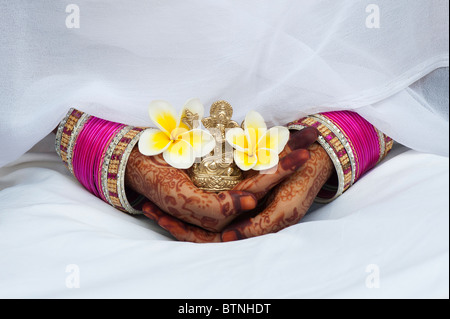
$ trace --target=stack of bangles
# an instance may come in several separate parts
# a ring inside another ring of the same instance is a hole
[[[72,108],[60,123],[56,133],[55,149],[67,168],[80,183],[90,192],[112,206],[124,212],[140,215],[144,197],[125,187],[125,172],[128,158],[145,128],[131,126],[104,120],[87,114]],[[318,143],[324,148],[335,166],[336,172],[323,187],[316,198],[317,202],[325,203],[333,200],[342,194],[365,173],[372,168],[385,157],[392,147],[393,141],[356,113],[349,111],[338,111],[312,115],[287,124],[290,130],[300,130],[310,126],[318,129],[319,133]]]
[[[67,168],[80,183],[90,192],[107,203],[120,210],[132,214],[140,214],[144,197],[130,190],[125,190],[125,173],[127,161],[132,150],[137,143],[144,128],[130,126],[105,120],[91,116],[75,109],[70,109],[65,118],[60,122],[56,134],[55,149]]]
[[[349,111],[335,111],[311,115],[288,124],[288,129],[292,129],[300,130],[306,127],[315,127],[319,132],[318,142],[328,154],[334,165],[335,169],[335,173],[325,184],[317,195],[316,202],[325,203],[332,201],[343,193],[366,173],[370,170],[386,156],[392,148],[393,144],[393,140],[376,128],[357,113]]]

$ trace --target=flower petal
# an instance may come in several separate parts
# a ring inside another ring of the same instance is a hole
[[[139,140],[138,144],[138,148],[140,152],[144,155],[149,156],[153,156],[161,153],[167,149],[171,143],[171,141],[167,135],[162,131],[158,129],[151,128],[145,130],[142,134]]]
[[[193,113],[196,114],[198,114],[200,119],[203,118],[204,114],[204,107],[200,99],[196,98],[191,98],[193,99],[189,99],[185,104],[183,110],[188,110]]]
[[[234,152],[234,160],[236,164],[241,170],[246,171],[247,171],[253,168],[257,163],[257,158],[254,154],[254,156],[249,156],[247,152],[242,152],[236,149]]]
[[[257,163],[254,165],[253,169],[258,171],[262,170],[266,170],[278,165],[279,159],[278,153],[274,150],[265,148],[260,148],[256,150]]]
[[[226,141],[234,148],[242,152],[246,152],[249,148],[249,144],[247,136],[242,128],[232,128],[226,131]]]
[[[249,140],[250,145],[251,148],[255,149],[258,142],[265,133],[266,133],[267,129],[264,119],[257,111],[251,111],[247,113],[244,124],[245,133],[246,133]]]
[[[187,129],[188,130],[199,127],[204,114],[204,107],[199,98],[192,98],[187,101],[184,106],[181,113],[179,126]],[[190,127],[183,122],[183,120],[186,116],[186,111],[188,111],[192,113],[193,114],[197,114],[196,118],[193,123],[193,127]]]
[[[165,101],[161,100],[156,100],[151,102],[148,110],[150,118],[158,128],[164,132],[169,136],[172,131],[178,127],[179,122],[179,118],[175,110],[171,104]]]
[[[282,152],[286,145],[289,139],[290,134],[289,130],[285,127],[279,126],[275,126],[268,130],[264,136],[262,136],[258,143],[257,148],[266,148],[271,149],[278,152],[278,154]]]
[[[201,157],[205,156],[211,152],[216,146],[216,142],[214,138],[210,133],[205,130],[195,129],[188,132],[183,133],[179,138],[186,141],[192,146],[194,153],[194,157]]]
[[[173,140],[181,139],[181,136],[189,131],[190,130],[183,127],[177,127],[171,132],[170,137]]]
[[[176,168],[181,169],[186,169],[192,166],[195,160],[194,152],[192,147],[189,143],[184,140],[179,140],[172,143],[163,153],[163,157],[166,162],[170,165]]]

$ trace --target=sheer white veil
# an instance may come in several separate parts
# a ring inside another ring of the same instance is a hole
[[[358,112],[398,142],[417,150],[448,156],[448,130],[449,0],[359,0],[264,0],[227,1],[185,0],[152,1],[138,0],[73,0],[73,4],[61,0],[15,1],[0,0],[0,66],[0,166],[7,164],[21,155],[55,128],[71,106],[100,117],[129,124],[150,126],[146,108],[152,99],[166,99],[179,109],[188,98],[199,97],[207,109],[214,100],[225,99],[234,107],[234,120],[241,121],[248,110],[254,109],[263,114],[269,125],[282,124],[311,113],[329,110],[350,109]]]

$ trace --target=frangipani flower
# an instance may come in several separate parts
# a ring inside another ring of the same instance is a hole
[[[162,153],[165,161],[173,167],[181,169],[186,169],[192,166],[196,158],[205,156],[213,150],[215,146],[215,139],[210,133],[204,130],[197,128],[192,129],[182,122],[187,110],[197,115],[200,120],[204,113],[204,108],[199,99],[190,99],[185,104],[182,112],[178,114],[170,103],[160,100],[152,101],[148,110],[150,118],[157,128],[150,128],[145,130],[140,137],[138,144],[139,151],[143,154],[149,156],[157,155]]]
[[[240,128],[234,128],[229,130],[226,135],[226,140],[234,149],[234,160],[236,164],[241,170],[246,171],[251,169],[256,170],[267,170],[277,165],[279,161],[279,155],[287,143],[289,138],[289,131],[286,127],[276,126],[268,130],[263,118],[257,111],[250,111],[245,118],[244,129]]]

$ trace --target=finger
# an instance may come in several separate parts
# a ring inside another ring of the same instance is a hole
[[[277,232],[284,228],[298,223],[305,214],[313,202],[322,186],[327,181],[331,174],[332,168],[326,153],[318,144],[314,144],[310,148],[311,159],[302,167],[276,188],[266,208],[259,214],[250,216],[245,219],[238,220],[232,223],[223,231],[222,240],[227,241],[252,237]]]
[[[271,233],[275,233],[282,229],[297,223],[298,223],[305,214],[308,209],[300,206],[297,201],[282,200],[294,196],[296,192],[292,192],[292,188],[286,187],[283,183],[277,190],[277,192],[272,200],[262,212],[249,218],[240,220],[231,224],[222,232],[221,239],[223,241],[234,241],[259,236]],[[287,188],[290,190],[290,194],[285,194]]]
[[[172,205],[166,206],[166,211],[175,217],[189,223],[214,232],[220,231],[232,220],[242,212],[254,209],[257,204],[257,199],[255,195],[248,192],[240,191],[226,191],[218,194],[205,192],[200,192],[197,194],[191,194],[181,193],[177,194],[177,201],[176,205]]]
[[[282,157],[297,149],[306,149],[314,143],[318,139],[319,133],[317,129],[313,127],[307,127],[307,128],[291,133],[290,137],[284,150],[279,156]]]
[[[259,199],[263,197],[266,193],[283,180],[294,173],[308,161],[310,157],[308,149],[299,149],[291,152],[287,155],[280,159],[278,166],[275,171],[270,174],[268,173],[260,173],[249,178],[238,184],[233,190],[244,190],[253,193]]]
[[[184,222],[170,215],[163,212],[154,204],[150,202],[146,202],[143,206],[142,210],[145,216],[154,221],[160,226],[167,231],[178,240],[183,241],[202,243],[211,242],[217,242],[221,241],[219,233],[210,232],[193,225]]]
[[[147,174],[147,180],[148,190],[145,194],[147,198],[153,202],[165,212],[185,222],[213,231],[219,231],[237,215],[241,212],[254,209],[257,204],[257,199],[253,194],[243,191],[232,191],[220,193],[207,192],[196,187],[185,172],[166,165],[162,158],[156,157],[151,157],[146,159],[147,163],[151,163],[151,174]]]
[[[244,191],[234,190],[229,191],[225,191],[217,194],[217,201],[219,202],[220,210],[220,214],[225,217],[232,216],[244,211],[248,211],[253,209],[257,206],[258,202],[254,194]]]
[[[272,188],[301,167],[309,157],[305,151],[290,155],[297,150],[303,150],[307,148],[317,140],[319,133],[317,129],[313,127],[307,127],[305,129],[292,133],[284,150],[280,154],[280,162],[276,170],[269,172],[272,174],[265,174],[268,172],[264,172],[264,174],[258,173],[247,176],[245,180],[237,185],[234,189],[237,190],[245,190],[254,193],[259,200]]]

